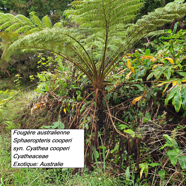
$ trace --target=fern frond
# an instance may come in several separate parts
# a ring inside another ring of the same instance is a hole
[[[7,28],[13,24],[9,21],[4,23],[0,26],[0,30],[3,30]]]
[[[23,23],[25,23],[27,25],[34,26],[34,25],[30,20],[30,19],[22,15],[18,14],[16,17]]]
[[[136,14],[140,9],[143,5],[140,0],[127,0],[123,1],[119,0],[96,0],[92,1],[73,1],[71,5],[76,9],[68,10],[64,13],[70,16],[68,17],[71,18],[73,22],[78,23],[82,29],[84,26],[84,28],[93,29],[95,32],[95,29],[101,31],[105,32],[106,28],[109,34],[111,33],[109,32],[114,32],[117,31],[112,29],[112,28],[117,27],[117,25],[130,23],[131,20],[133,20]]]
[[[45,15],[42,19],[42,25],[45,27],[51,28],[52,27],[52,23],[50,18],[46,15],[46,17]]]
[[[6,29],[5,30],[6,32],[13,31],[19,28],[20,28],[21,24],[19,23],[14,23],[14,24],[10,26]]]
[[[62,28],[63,27],[63,23],[62,22],[59,22],[55,23],[53,27],[57,27]]]
[[[106,76],[107,76],[114,64],[115,64],[121,53],[125,53],[131,49],[133,45],[139,41],[142,38],[146,36],[151,32],[158,29],[158,28],[167,23],[171,23],[174,19],[179,19],[186,15],[186,3],[182,4],[180,4],[174,3],[170,5],[163,8],[159,8],[152,12],[147,15],[144,16],[140,19],[134,24],[129,27],[126,32],[126,39],[123,40],[123,44],[121,44],[118,50],[121,52],[116,51],[113,54],[111,58],[115,60],[111,61],[106,62],[106,68],[104,74]]]
[[[42,31],[33,33],[28,35],[23,38],[16,41],[12,44],[10,46],[6,51],[4,51],[2,58],[8,61],[9,60],[12,53],[16,50],[34,49],[43,50],[48,50],[56,53],[63,56],[65,59],[69,60],[73,63],[85,73],[86,73],[91,80],[94,76],[93,72],[95,67],[85,50],[78,43],[73,37],[73,36],[69,35],[69,29],[60,29],[57,27],[51,29],[47,28]],[[78,55],[74,58],[70,57],[75,55],[75,54]],[[88,69],[90,72],[89,74],[87,71]]]
[[[14,16],[14,15],[7,13],[9,14],[0,13],[0,29],[2,32],[6,32],[6,35],[5,33],[0,35],[1,38],[3,39],[2,47],[4,47],[3,45],[5,45],[6,41],[10,44],[9,41],[13,42],[19,38],[18,36],[19,33],[21,38],[23,36],[21,35],[26,35],[30,34],[34,32],[40,31],[47,27],[51,29],[52,25],[50,18],[47,16],[43,17],[42,21],[36,16],[34,12],[31,12],[30,15],[30,19],[22,15],[18,15]],[[5,36],[5,34],[7,38],[7,34],[9,34],[9,38],[12,40],[8,40]],[[57,25],[56,23],[56,27],[61,25]],[[14,35],[13,33],[14,31]]]
[[[167,35],[168,33],[163,30],[158,30],[151,32],[144,37],[152,37],[150,38],[157,37],[163,35]]]
[[[38,28],[42,29],[43,28],[42,21],[36,16],[34,12],[30,12],[30,19],[34,25],[36,25]]]
[[[16,33],[21,34],[19,33],[24,33],[28,31],[32,31],[30,30],[33,29],[33,26],[28,25],[24,25],[26,26],[23,26],[17,29],[15,32]],[[36,28],[34,28],[34,29],[35,29]],[[38,31],[38,30],[37,29],[37,31]]]
[[[25,50],[29,49],[48,50],[56,53],[71,62],[84,72],[93,84],[94,88],[98,85],[95,84],[96,81],[102,82],[115,65],[120,61],[121,57],[125,54],[142,38],[153,32],[163,25],[171,22],[175,19],[179,19],[186,14],[186,3],[182,4],[176,3],[169,4],[163,8],[159,8],[138,20],[135,24],[131,23],[136,14],[143,5],[141,0],[86,0],[82,1],[74,1],[72,4],[73,9],[66,11],[66,15],[68,14],[71,21],[76,23],[79,25],[78,29],[75,28],[71,29],[63,27],[64,28],[59,28],[60,23],[56,24],[53,28],[44,28],[44,21],[41,22],[34,13],[31,20],[35,26],[30,28],[25,34],[29,34],[21,38],[20,38],[12,43],[4,52],[2,57],[7,60],[9,59],[12,53],[16,50]]]
[[[12,40],[10,36],[10,35],[5,32],[0,32],[0,36],[3,40],[5,43],[12,42]]]

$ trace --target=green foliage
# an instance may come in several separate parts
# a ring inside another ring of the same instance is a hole
[[[172,165],[175,166],[177,162],[178,161],[180,165],[183,170],[186,170],[186,157],[183,152],[183,151],[179,149],[178,145],[175,139],[175,137],[171,138],[170,136],[165,134],[165,135],[162,136],[166,139],[166,143],[162,148],[161,146],[160,150],[163,149],[168,146],[168,147],[172,148],[172,150],[168,150],[167,153],[168,156],[170,160]]]
[[[162,165],[158,163],[153,163],[149,164],[146,162],[144,163],[140,163],[139,166],[141,170],[140,171],[140,179],[142,177],[143,171],[145,173],[145,177],[147,177],[148,173],[149,166],[153,167],[158,166]]]
[[[162,7],[166,5],[167,3],[175,1],[173,0],[146,0],[145,2],[145,6],[142,8],[141,13],[142,14],[144,14],[142,15],[149,13],[147,12],[151,12],[160,7]]]
[[[15,41],[20,36],[19,34],[25,35],[38,31],[40,31],[47,27],[47,28],[51,28],[52,26],[51,20],[50,19],[47,15],[42,18],[42,20],[39,19],[34,12],[31,12],[30,15],[30,19],[20,14],[19,14],[15,16],[11,14],[7,13],[8,14],[0,13],[0,30],[6,32],[1,32],[1,36],[6,43],[10,42],[11,40]]]
[[[113,68],[120,60],[121,54],[126,53],[137,41],[148,33],[160,26],[184,15],[186,10],[186,4],[180,4],[174,3],[164,8],[160,8],[139,20],[135,24],[126,25],[129,23],[134,19],[135,15],[144,4],[139,0],[133,1],[105,1],[97,0],[89,2],[85,1],[75,1],[71,4],[74,9],[65,12],[70,16],[72,21],[80,25],[80,29],[65,29],[53,28],[51,29],[47,28],[42,31],[28,35],[18,40],[5,49],[3,55],[4,59],[9,59],[15,48],[21,50],[29,49],[33,48],[43,50],[50,50],[60,55],[65,59],[69,61],[79,68],[89,79],[91,81],[94,88],[103,89],[103,81]],[[90,10],[95,13],[90,15]],[[124,23],[127,27],[123,27]]]
[[[94,1],[82,1],[73,3],[72,10],[66,12],[71,16],[71,21],[79,24],[79,28],[47,28],[41,31],[20,38],[4,51],[4,58],[8,58],[15,49],[23,50],[33,48],[41,50],[47,50],[55,52],[53,58],[47,58],[42,56],[39,65],[41,66],[50,65],[54,60],[57,64],[54,72],[46,71],[38,74],[39,81],[37,91],[49,95],[51,99],[58,100],[61,104],[58,108],[60,112],[56,109],[56,113],[64,116],[68,113],[67,118],[75,115],[75,111],[79,110],[76,118],[82,125],[81,127],[87,129],[86,140],[86,144],[92,143],[91,137],[96,137],[95,132],[89,133],[92,125],[92,117],[82,117],[84,111],[88,108],[92,109],[95,105],[94,98],[90,105],[90,101],[84,102],[80,108],[75,108],[83,99],[82,93],[84,89],[90,91],[84,86],[91,82],[96,91],[105,89],[108,94],[107,99],[110,105],[119,104],[126,101],[125,106],[128,110],[120,108],[122,112],[117,112],[122,118],[126,124],[116,123],[116,127],[118,127],[130,136],[128,141],[124,139],[121,144],[121,139],[115,134],[113,142],[113,147],[107,150],[105,145],[101,144],[100,153],[95,149],[87,155],[91,160],[95,159],[97,168],[97,171],[103,170],[106,171],[105,164],[106,159],[117,165],[121,162],[126,161],[130,165],[121,164],[120,168],[126,170],[126,174],[122,176],[128,185],[148,185],[147,180],[140,181],[143,175],[151,179],[148,173],[150,171],[149,166],[154,167],[161,165],[153,162],[149,158],[150,154],[147,148],[143,149],[139,155],[140,177],[135,177],[136,167],[136,163],[134,159],[135,153],[134,149],[137,137],[142,137],[145,132],[149,140],[156,128],[160,129],[161,125],[158,125],[146,107],[148,103],[144,99],[155,98],[162,88],[160,85],[156,88],[151,87],[152,80],[148,86],[146,79],[152,70],[166,65],[166,69],[159,69],[158,75],[154,74],[149,79],[153,78],[158,81],[167,78],[168,81],[176,72],[176,69],[172,68],[174,65],[181,70],[180,66],[169,56],[162,56],[163,60],[159,61],[149,50],[144,51],[136,50],[134,54],[127,54],[127,51],[141,38],[159,26],[185,14],[185,4],[173,4],[164,8],[159,9],[152,13],[144,17],[135,24],[130,24],[130,22],[135,16],[137,12],[142,5],[141,1],[126,1],[126,5],[123,1],[96,0]],[[64,128],[60,116],[57,121],[53,122],[53,126],[44,126],[43,128]],[[109,185],[110,181],[103,179],[88,182],[92,184],[97,184]],[[139,129],[138,122],[149,129],[145,131]],[[168,157],[175,160],[175,153],[169,152]],[[164,179],[164,171],[159,171],[160,178]],[[81,72],[74,72],[74,65],[79,68]],[[121,152],[122,147],[127,143],[129,147]],[[32,107],[40,108],[41,104],[35,103]],[[103,165],[98,161],[103,154]],[[54,179],[49,176],[49,183],[54,183]],[[174,104],[177,105],[178,98],[174,98]],[[181,156],[179,161],[183,163],[184,158]],[[64,177],[59,177],[58,185]],[[172,71],[164,73],[170,67]],[[127,28],[122,25],[124,23],[129,27]],[[118,91],[115,89],[122,84]],[[110,141],[109,134],[106,140]],[[116,72],[119,74],[111,74],[111,72]],[[154,149],[156,142],[152,143]],[[118,108],[114,108],[113,114]],[[157,176],[155,172],[153,179]],[[115,19],[116,14],[120,15]],[[45,97],[49,103],[49,98]],[[155,106],[160,103],[154,103]],[[173,143],[174,147],[178,146]],[[141,113],[145,110],[145,114]],[[100,176],[100,172],[96,173]],[[106,86],[110,83],[111,86]],[[133,151],[131,153],[129,148]],[[167,48],[170,49],[171,45]]]
[[[67,9],[68,3],[70,3],[73,1],[71,0],[62,0],[64,1],[56,0],[45,1],[43,0],[34,0],[30,1],[24,0],[1,0],[0,3],[1,10],[5,13],[11,12],[10,11],[10,10],[15,12],[16,13],[22,14],[28,17],[30,12],[36,12],[36,13],[40,19],[46,15],[48,15],[51,19],[54,24],[55,23],[59,21],[61,17],[64,10]]]
[[[165,37],[160,37],[164,40],[162,48],[158,51],[158,55],[156,55],[156,63],[152,65],[154,66],[152,68],[152,72],[148,75],[147,80],[152,79],[153,77],[157,80],[159,84],[156,85],[159,87],[164,87],[163,94],[167,91],[167,96],[165,100],[165,105],[167,105],[170,99],[171,100],[172,98],[172,103],[175,108],[176,111],[179,112],[181,108],[185,110],[185,91],[186,91],[185,87],[186,75],[184,67],[185,53],[185,41],[184,37],[186,33],[186,31],[181,30],[176,34],[177,25],[176,23],[173,31],[169,30],[169,32],[168,30],[169,36]]]
[[[15,16],[11,14],[8,14],[0,13],[0,28],[2,31],[0,35],[0,36],[2,40],[1,44],[2,50],[5,49],[14,42],[25,35],[30,34],[34,32],[40,31],[46,28],[51,28],[52,26],[51,20],[48,16],[44,16],[41,21],[37,16],[36,16],[34,12],[30,12],[30,19],[24,16],[19,14]],[[11,64],[7,64],[2,59],[0,62],[1,66],[1,70],[2,72],[6,70],[7,73],[8,71],[8,76],[13,75],[15,74],[13,73],[19,73],[23,78],[24,76],[24,80],[28,78],[28,76],[32,74],[36,74],[37,68],[35,68],[36,66],[37,54],[32,49],[31,51],[25,50],[22,52],[16,50],[15,49],[13,57],[15,59],[11,61]],[[54,27],[61,27],[62,22],[58,24],[54,25]]]

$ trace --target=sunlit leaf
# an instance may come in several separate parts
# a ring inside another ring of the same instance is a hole
[[[153,66],[152,69],[152,70],[159,66],[163,66],[163,64],[157,64]]]
[[[131,72],[129,72],[126,76],[127,81],[129,79],[131,74],[133,73]]]
[[[186,77],[186,72],[177,72],[178,74],[184,77]]]
[[[160,73],[157,73],[156,79],[159,79],[160,77],[163,73],[167,67],[165,66],[166,67],[162,67],[160,71],[157,71]]]
[[[120,129],[121,130],[122,130],[126,128],[130,128],[126,125],[122,124],[119,125]]]
[[[170,84],[169,82],[165,87],[162,93],[163,96],[164,93],[167,89]]]
[[[164,58],[167,59],[173,66],[174,64],[174,60],[171,58]]]
[[[132,74],[133,73],[135,73],[135,71],[134,67],[131,67]]]
[[[137,102],[144,96],[140,96],[138,97],[134,99],[133,98],[132,105],[133,105],[137,104],[135,103]]]
[[[170,83],[170,81],[165,81],[157,85],[159,87],[165,84]]]
[[[49,88],[47,84],[46,83],[45,88],[46,92],[50,91],[49,90]]]
[[[142,62],[144,58],[145,59],[151,59],[152,63],[153,62],[157,59],[155,57],[146,55],[143,55],[142,58]]]
[[[152,167],[158,166],[161,166],[161,164],[157,163],[152,163],[148,165]]]
[[[170,79],[171,73],[171,67],[167,68],[164,72],[164,74],[167,79]]]
[[[127,65],[130,70],[131,67],[131,63],[129,59],[127,59]]]
[[[63,110],[66,115],[66,109],[64,108]]]
[[[145,177],[147,177],[148,173],[148,164],[146,163],[141,163],[140,165],[139,163],[140,170],[141,168],[140,173],[140,180],[142,177],[143,172],[145,172]]]
[[[123,131],[128,134],[129,134],[133,137],[135,137],[135,132],[133,130],[129,129]]]
[[[178,82],[177,81],[173,81],[172,84],[172,86],[174,86],[178,84]]]

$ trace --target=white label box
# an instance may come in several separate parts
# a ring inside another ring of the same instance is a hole
[[[62,130],[56,129],[11,129],[11,167],[14,168],[84,168],[84,129],[66,129]]]

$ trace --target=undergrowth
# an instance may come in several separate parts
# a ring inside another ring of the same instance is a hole
[[[96,106],[95,92],[91,86],[89,80],[79,71],[72,65],[56,54],[52,58],[46,59],[42,56],[39,64],[46,64],[54,62],[55,66],[55,70],[51,72],[50,70],[37,74],[39,81],[36,90],[25,91],[19,84],[19,80],[15,82],[15,89],[7,90],[8,84],[1,86],[5,88],[0,89],[0,102],[1,144],[0,168],[1,178],[1,184],[26,185],[106,185],[162,186],[173,185],[185,186],[186,181],[186,155],[185,146],[186,132],[185,134],[186,113],[185,62],[185,44],[184,38],[186,31],[182,30],[176,34],[176,25],[174,31],[168,31],[169,35],[168,38],[162,37],[163,46],[160,42],[156,47],[153,54],[149,49],[144,50],[136,49],[135,52],[128,54],[122,58],[120,62],[110,74],[107,79],[108,85],[103,92],[104,100],[105,126],[99,132],[94,128],[98,118],[95,118]],[[58,128],[55,124],[59,120],[66,129],[85,129],[85,169],[14,169],[10,168],[10,141],[9,130],[15,128],[28,129],[36,129],[50,127]],[[32,81],[37,77],[30,76]],[[152,41],[157,44],[156,40]]]

